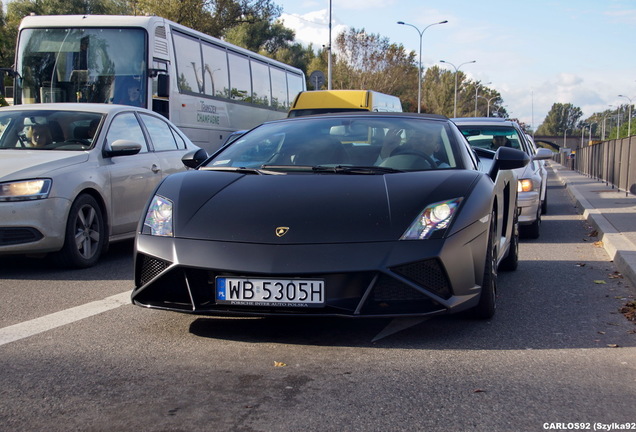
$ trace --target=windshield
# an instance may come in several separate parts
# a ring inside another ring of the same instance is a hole
[[[408,118],[373,116],[339,116],[326,118],[304,117],[291,120],[264,124],[243,135],[207,162],[203,169],[264,169],[287,172],[320,171],[325,168],[367,167],[366,173],[381,173],[397,171],[412,171],[457,168],[459,161],[457,146],[445,122],[421,118]]]
[[[140,106],[145,106],[146,94],[146,44],[145,31],[141,29],[110,29],[54,28],[42,29],[23,29],[20,35],[16,69],[21,77],[21,103],[77,102],[116,103]]]
[[[0,150],[12,149],[39,150],[54,150],[81,151],[89,149],[93,144],[93,138],[100,126],[102,115],[95,113],[68,111],[20,110],[22,111],[5,111],[0,113]]]
[[[457,125],[472,147],[492,150],[496,150],[503,146],[523,150],[521,146],[521,139],[517,131],[514,127],[504,126],[493,126]]]

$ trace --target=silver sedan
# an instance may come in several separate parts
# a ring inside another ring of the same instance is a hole
[[[197,147],[169,121],[153,112],[136,107],[95,104],[39,104],[0,108],[0,255],[15,254],[40,255],[54,252],[59,263],[71,267],[88,267],[94,265],[111,242],[133,237],[144,206],[161,180],[170,174],[185,169],[181,159],[184,154],[198,151],[201,158],[206,153]]]

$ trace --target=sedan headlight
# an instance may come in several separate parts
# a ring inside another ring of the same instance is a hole
[[[48,197],[51,187],[51,179],[35,179],[31,180],[17,181],[14,182],[0,183],[0,201],[20,201],[44,199]]]
[[[463,198],[456,198],[454,199],[435,203],[428,206],[422,211],[402,236],[399,240],[409,240],[428,239],[436,232],[444,229],[448,227]]]
[[[144,220],[144,224],[143,233],[158,236],[164,236],[173,237],[173,203],[169,200],[156,194],[152,199]]]
[[[534,184],[532,180],[533,179],[522,179],[518,180],[518,192],[530,192],[534,190]]]

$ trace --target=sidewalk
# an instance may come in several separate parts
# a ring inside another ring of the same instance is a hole
[[[615,264],[621,274],[631,282],[632,287],[636,287],[636,196],[617,191],[603,182],[580,174],[552,160],[547,168],[553,170],[559,180],[565,185],[567,190],[573,198],[583,216],[598,233],[598,237],[603,243],[604,248]]]

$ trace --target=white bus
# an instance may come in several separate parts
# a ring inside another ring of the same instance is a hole
[[[142,106],[162,114],[179,126],[193,142],[210,152],[216,149],[232,131],[250,128],[262,122],[285,117],[296,95],[306,89],[305,76],[301,70],[241,48],[157,16],[130,16],[69,15],[65,16],[27,16],[20,25],[16,50],[14,103],[75,102],[117,103]]]

